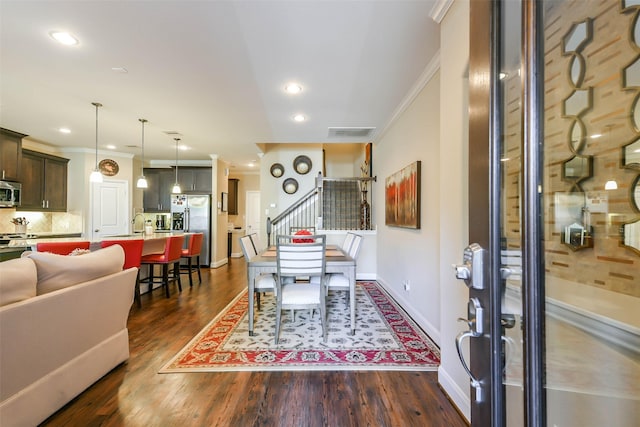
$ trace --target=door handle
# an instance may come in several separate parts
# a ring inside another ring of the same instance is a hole
[[[474,333],[471,329],[467,331],[464,331],[458,334],[455,340],[456,348],[459,358],[464,369],[469,377],[471,382],[471,386],[475,388],[475,398],[476,402],[483,402],[483,395],[482,384],[475,378],[467,364],[463,354],[461,346],[464,339],[470,337],[474,337]]]

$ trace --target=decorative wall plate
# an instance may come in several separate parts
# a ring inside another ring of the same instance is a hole
[[[298,174],[304,175],[310,171],[312,167],[312,163],[309,157],[304,155],[300,155],[294,159],[293,166],[295,170]]]
[[[274,163],[270,168],[270,172],[273,177],[277,178],[281,177],[284,173],[284,167],[282,164],[278,163]]]
[[[116,161],[115,161],[111,159],[104,159],[99,162],[99,169],[102,174],[106,176],[116,176],[119,171],[119,166]]]
[[[293,178],[287,178],[283,183],[283,190],[288,194],[294,194],[298,189],[298,182]]]

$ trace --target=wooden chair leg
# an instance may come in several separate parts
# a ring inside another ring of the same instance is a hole
[[[181,281],[180,272],[180,265],[179,260],[175,263],[174,264],[174,278],[177,280],[178,284],[178,288],[181,293],[182,291]]]
[[[142,308],[141,300],[140,285],[140,268],[138,268],[138,270],[136,278],[135,289],[135,293],[134,297],[137,303],[138,308]]]
[[[164,263],[166,264],[163,264],[163,285],[165,288],[166,298],[170,298],[169,284],[168,277],[168,263]]]
[[[188,270],[187,268],[189,279],[189,286],[191,287],[193,286],[192,273],[192,258],[190,255],[188,258]]]
[[[202,281],[201,277],[200,262],[200,255],[198,255],[197,258],[197,270],[199,282],[200,285]]]

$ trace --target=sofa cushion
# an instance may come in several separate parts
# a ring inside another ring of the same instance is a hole
[[[21,258],[0,262],[0,306],[2,306],[21,301],[36,296],[37,272],[35,264],[31,259]]]
[[[124,251],[120,245],[114,245],[109,247],[101,249],[79,256],[68,256],[42,252],[33,252],[26,256],[34,261],[37,269],[37,295],[44,294],[103,276],[115,273],[122,270],[124,262]]]

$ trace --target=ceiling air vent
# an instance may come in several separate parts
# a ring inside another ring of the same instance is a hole
[[[376,128],[374,127],[328,127],[328,137],[333,138],[363,138],[361,139],[369,138],[372,136]]]

